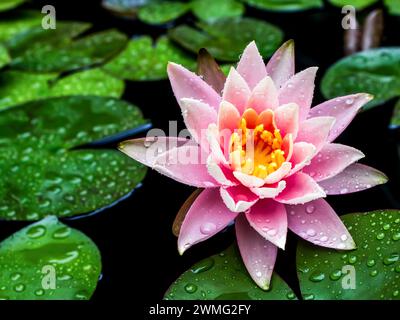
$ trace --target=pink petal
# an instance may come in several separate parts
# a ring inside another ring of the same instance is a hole
[[[279,88],[290,78],[294,75],[295,69],[294,43],[292,39],[286,42],[276,51],[267,64],[266,69],[267,73],[273,80],[277,88]]]
[[[291,158],[293,151],[293,141],[292,134],[288,134],[284,136],[282,143],[282,151],[284,151],[284,154],[286,158],[286,162],[289,162]]]
[[[228,165],[229,163],[227,160],[221,147],[220,140],[222,139],[224,143],[228,146],[231,133],[232,132],[228,129],[224,130],[225,131],[220,132],[217,127],[216,124],[210,124],[208,128],[206,133],[207,139],[208,142],[210,147],[211,153],[218,164],[223,163],[224,165]]]
[[[327,196],[322,189],[312,178],[302,172],[298,172],[291,176],[286,179],[286,187],[275,199],[276,201],[287,204],[303,204],[310,201]]]
[[[279,181],[287,175],[290,171],[292,166],[290,162],[284,162],[276,171],[268,175],[264,180],[266,184],[271,184],[275,183]]]
[[[274,84],[270,77],[266,77],[260,81],[253,90],[250,97],[248,102],[247,107],[252,108],[258,113],[260,113],[267,109],[271,109],[273,110],[277,108],[279,104],[278,97],[278,93]]]
[[[250,88],[253,89],[263,78],[267,76],[267,73],[265,69],[265,65],[262,57],[260,54],[254,41],[252,41],[245,49],[242,54],[239,62],[237,66],[237,70],[240,75],[244,78]]]
[[[220,95],[210,86],[194,73],[186,69],[183,66],[170,62],[169,61],[167,69],[169,79],[171,83],[172,89],[179,104],[182,98],[191,98],[202,101],[217,110],[219,106],[221,99]]]
[[[292,134],[293,141],[296,139],[299,126],[299,107],[293,103],[280,106],[275,110],[275,121],[276,125],[280,132],[283,137],[287,134]]]
[[[237,131],[240,121],[240,115],[236,107],[230,103],[226,101],[222,101],[220,105],[220,108],[218,114],[218,127],[219,131],[222,131],[226,129],[230,131],[229,133],[232,134],[236,129]]]
[[[234,171],[233,174],[237,180],[238,180],[245,186],[250,188],[255,187],[260,187],[265,184],[264,180],[255,176],[246,174],[239,171]]]
[[[251,277],[259,287],[265,290],[269,289],[270,282],[277,255],[277,247],[265,239],[254,230],[249,224],[245,216],[239,215],[236,220],[235,224],[237,243],[245,266]]]
[[[237,185],[237,183],[234,178],[232,174],[232,173],[222,166],[219,165],[214,159],[212,155],[210,155],[207,160],[207,165],[208,173],[220,184],[224,186],[230,186]]]
[[[312,101],[314,89],[314,82],[316,74],[318,68],[312,67],[301,72],[296,74],[284,83],[279,91],[279,100],[280,104],[296,103],[299,107],[299,117],[300,121],[305,120],[309,112]]]
[[[190,247],[195,244],[205,240],[211,237],[226,227],[230,222],[236,218],[237,214],[229,211],[222,201],[216,189],[204,189],[196,199],[190,208],[185,217],[181,227],[178,239],[178,250],[181,255]]]
[[[329,143],[324,146],[321,150],[312,160],[310,165],[306,166],[303,170],[303,172],[311,176],[316,181],[320,181],[325,180],[334,176],[343,171],[347,167],[351,164],[359,160],[364,157],[364,154],[360,151],[352,147],[340,144]]]
[[[316,106],[310,110],[308,117],[332,116],[336,118],[336,121],[329,135],[328,140],[329,142],[334,140],[346,128],[353,119],[361,107],[374,98],[368,94],[361,93],[359,94],[355,94],[333,99]]]
[[[293,145],[293,151],[292,156],[290,160],[292,164],[292,169],[289,174],[291,175],[297,172],[305,167],[310,164],[311,160],[315,155],[316,149],[314,145],[309,143],[303,142],[298,142]]]
[[[247,210],[258,201],[259,198],[246,187],[240,185],[236,186],[225,188],[220,187],[221,196],[226,206],[233,212],[243,212]]]
[[[323,199],[319,199],[303,205],[287,205],[286,208],[288,212],[288,225],[291,230],[306,240],[318,245],[329,248],[350,250],[355,249],[356,245],[347,229],[346,228],[331,206]]]
[[[157,157],[169,150],[185,145],[195,146],[197,145],[193,140],[189,140],[185,138],[175,137],[168,137],[148,136],[150,137],[129,140],[122,142],[119,146],[120,151],[124,153],[135,160],[149,167],[153,167],[156,161]]]
[[[277,183],[269,185],[265,185],[264,187],[259,187],[251,188],[251,191],[261,198],[259,199],[270,198],[275,198],[278,194],[282,192],[286,186],[286,182],[283,180]]]
[[[192,186],[203,188],[210,188],[219,186],[219,183],[214,180],[210,175],[205,164],[206,160],[202,159],[204,153],[201,150],[200,146],[186,145],[172,149],[160,155],[156,160],[153,166],[153,169],[179,182]]]
[[[300,141],[307,142],[313,144],[316,148],[317,154],[326,143],[331,129],[336,119],[332,117],[314,117],[316,118],[311,118],[304,121],[301,124],[296,141],[297,142],[302,142]]]
[[[180,103],[183,117],[186,126],[190,133],[196,141],[207,149],[208,145],[206,135],[206,131],[210,123],[216,123],[217,119],[217,112],[213,108],[206,104],[200,101],[188,98],[183,98]]]
[[[229,102],[235,106],[238,110],[241,115],[244,111],[251,93],[251,92],[246,82],[236,70],[232,66],[229,73],[225,84],[222,99]]]
[[[326,193],[330,195],[351,193],[361,191],[387,182],[388,180],[387,176],[382,172],[371,167],[361,164],[356,163],[349,166],[340,173],[333,177],[318,183],[323,188]]]
[[[282,249],[284,249],[286,241],[287,229],[287,217],[286,210],[284,205],[272,200],[264,200],[257,203],[246,213],[246,217],[250,225],[262,236],[267,240],[271,242],[275,245]]]

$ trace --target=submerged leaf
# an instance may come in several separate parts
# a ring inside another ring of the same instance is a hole
[[[182,274],[171,286],[166,293],[164,298],[167,300],[292,300],[297,298],[288,286],[277,274],[273,274],[271,281],[270,289],[265,291],[258,287],[250,277],[241,259],[240,254],[236,246],[232,245],[226,250],[201,261]]]
[[[179,48],[174,45],[165,37],[160,37],[154,45],[152,39],[146,35],[138,38],[131,40],[125,50],[107,64],[103,66],[103,69],[116,77],[128,80],[136,81],[155,80],[163,79],[167,77],[166,69],[168,61],[172,61],[183,65],[190,69],[194,69],[195,61]]]
[[[101,270],[101,257],[98,249],[91,239],[78,230],[70,228],[57,220],[54,216],[50,216],[40,221],[22,229],[0,243],[0,300],[89,300],[96,288]]]
[[[198,23],[199,30],[193,28],[186,25],[179,26],[169,31],[170,38],[192,52],[196,53],[202,48],[206,48],[216,60],[231,61],[237,61],[241,53],[248,43],[254,40],[256,41],[261,54],[265,57],[272,55],[273,53],[281,43],[283,38],[283,34],[281,30],[273,25],[263,21],[251,18],[229,18],[216,21],[213,23]]]
[[[319,247],[302,241],[299,245],[297,251],[297,261],[298,275],[303,298],[307,299],[326,300],[400,300],[400,283],[399,279],[400,269],[400,210],[380,210],[370,212],[344,215],[340,217],[348,229],[357,245],[357,249],[350,251],[340,251]]]
[[[368,103],[366,109],[381,104],[392,98],[400,95],[400,48],[380,48],[365,51],[352,55],[340,60],[328,69],[321,82],[321,88],[322,92],[326,98],[333,98],[359,92],[369,93],[374,95],[374,100]]]

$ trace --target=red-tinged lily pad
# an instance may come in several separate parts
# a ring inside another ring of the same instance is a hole
[[[98,249],[91,239],[78,230],[70,228],[57,220],[55,216],[50,216],[40,221],[22,229],[0,243],[0,300],[89,300],[96,288],[101,271],[101,257]]]
[[[299,245],[297,251],[297,268],[301,291],[304,299],[329,300],[396,300],[400,299],[400,210],[379,210],[365,213],[348,214],[341,217],[356,243],[357,249],[350,251],[338,251],[316,246],[302,241]]]

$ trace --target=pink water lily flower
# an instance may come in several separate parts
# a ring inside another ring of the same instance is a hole
[[[177,64],[169,63],[168,74],[174,93],[183,113],[185,123],[193,138],[189,143],[183,143],[181,138],[168,137],[164,139],[171,146],[149,158],[143,138],[122,143],[121,150],[136,160],[182,183],[204,189],[192,204],[183,221],[178,240],[178,249],[181,254],[190,247],[214,235],[234,221],[238,246],[245,265],[251,277],[262,289],[268,289],[277,254],[277,248],[284,249],[288,228],[301,237],[317,245],[337,249],[349,250],[355,248],[355,243],[344,225],[330,205],[324,199],[327,195],[344,194],[360,191],[388,181],[386,176],[380,171],[356,162],[365,156],[362,152],[349,146],[333,142],[349,124],[362,106],[373,98],[368,94],[355,94],[330,100],[311,108],[315,77],[317,68],[311,67],[294,75],[294,42],[288,41],[274,54],[266,67],[254,41],[246,47],[236,68],[231,68],[221,93],[216,91],[199,76]],[[193,151],[206,152],[206,162],[184,164],[174,161],[179,154],[186,154]]]

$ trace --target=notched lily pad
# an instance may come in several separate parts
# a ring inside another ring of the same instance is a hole
[[[333,300],[361,300],[400,299],[400,210],[379,210],[370,212],[344,215],[340,217],[348,229],[357,245],[357,249],[350,251],[338,251],[319,247],[302,241],[299,245],[297,251],[297,265],[301,291],[304,299]]]
[[[169,31],[169,37],[176,42],[185,48],[197,54],[201,48],[206,48],[216,60],[229,61],[237,61],[243,50],[249,42],[255,40],[262,55],[265,57],[272,55],[281,43],[283,38],[283,32],[277,27],[264,21],[251,18],[228,18],[219,20],[213,23],[197,23],[198,29],[193,28],[186,25],[179,26]]]
[[[244,0],[244,2],[251,6],[261,9],[275,11],[298,11],[316,8],[319,8],[323,6],[323,0]]]
[[[0,300],[89,300],[96,288],[101,270],[101,257],[98,249],[91,239],[78,230],[70,228],[60,222],[52,215],[40,221],[22,229],[0,243]]]
[[[190,57],[182,50],[170,42],[168,38],[164,37],[160,37],[154,45],[152,39],[146,35],[138,38],[131,40],[125,50],[107,64],[103,66],[103,69],[112,75],[123,79],[135,81],[156,80],[165,79],[167,76],[166,70],[168,61],[173,61],[183,65],[190,69],[194,69],[195,65],[195,60]]]
[[[400,15],[400,2],[396,0],[384,0],[384,4],[385,4],[390,14],[396,15]]]
[[[237,17],[241,16],[244,12],[244,6],[241,2],[234,0],[193,0],[191,4],[193,14],[199,19],[206,22],[214,22],[220,19],[226,18]]]
[[[149,4],[139,8],[138,13],[138,18],[142,21],[149,24],[163,24],[171,21],[181,16],[190,10],[190,5],[187,3],[171,1],[166,2],[162,2]]]
[[[332,98],[349,94],[361,92],[369,93],[374,95],[374,99],[363,108],[367,109],[385,102],[390,99],[400,95],[400,48],[380,48],[365,51],[349,56],[337,62],[327,71],[322,80],[321,85],[322,92],[326,98]]]
[[[27,10],[23,11],[18,10],[18,12],[8,12],[7,17],[3,17],[0,21],[0,42],[4,42],[9,40],[16,35],[20,33],[28,30],[33,27],[40,27],[43,16],[36,11],[31,11]]]
[[[179,277],[171,286],[166,293],[164,299],[169,300],[291,300],[296,299],[295,294],[279,276],[274,273],[272,279],[270,289],[267,291],[260,289],[249,276],[242,262],[237,246],[233,245],[226,250],[201,261],[193,266]]]
[[[95,211],[111,205],[130,193],[144,177],[146,170],[144,166],[132,161],[121,153],[115,150],[99,149],[74,149],[113,136],[117,136],[148,123],[143,119],[140,110],[125,101],[108,98],[89,96],[76,96],[72,97],[55,98],[33,102],[5,110],[0,112],[0,171],[2,178],[0,182],[0,217],[9,220],[37,220],[49,214],[56,214],[60,216],[71,216]]]
[[[355,8],[359,10],[361,10],[373,4],[378,2],[380,0],[329,0],[330,3],[338,7],[343,7],[347,5],[353,6]]]
[[[27,0],[2,0],[0,3],[0,12],[5,11],[16,8],[17,7],[24,3]]]

